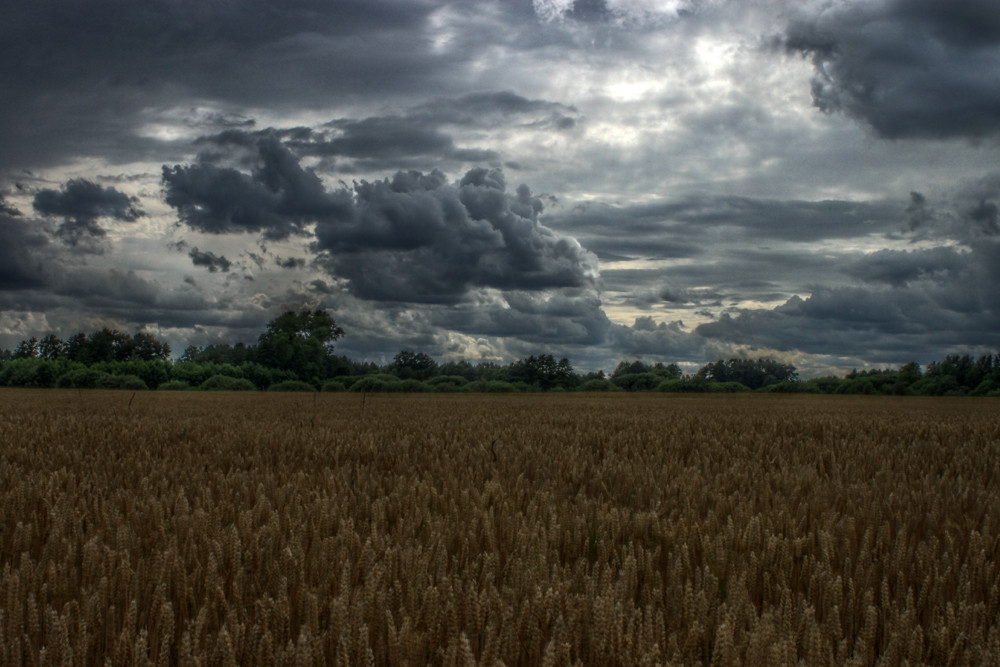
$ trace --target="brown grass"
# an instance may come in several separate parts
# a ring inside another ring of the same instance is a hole
[[[4,390],[0,392],[0,656],[1,664],[230,665],[273,664],[484,665],[665,664],[742,665],[1000,664],[1000,412],[994,400],[823,397],[519,396],[368,396],[361,418],[361,396],[28,391]]]

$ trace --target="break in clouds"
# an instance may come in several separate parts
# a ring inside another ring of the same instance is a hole
[[[996,282],[1000,276],[1000,175],[995,160],[1000,130],[1000,24],[992,2],[901,0],[806,2],[551,0],[528,2],[263,2],[255,4],[54,0],[17,9],[0,28],[0,69],[6,82],[0,129],[0,346],[10,347],[23,337],[109,326],[152,330],[175,347],[253,340],[264,322],[285,309],[328,307],[348,333],[337,348],[347,355],[383,361],[405,347],[443,358],[507,360],[541,352],[567,356],[581,369],[611,368],[623,357],[696,365],[728,356],[773,356],[796,364],[805,376],[861,366],[927,362],[951,353],[980,353],[1000,349]]]

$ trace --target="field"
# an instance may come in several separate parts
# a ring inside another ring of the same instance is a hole
[[[990,399],[623,395],[453,396],[221,394],[2,389],[0,399],[0,660],[3,664],[228,665],[497,665],[691,665],[1000,664],[1000,404]]]

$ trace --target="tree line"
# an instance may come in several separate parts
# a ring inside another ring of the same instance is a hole
[[[363,363],[335,353],[334,345],[345,333],[326,310],[286,312],[269,322],[255,344],[219,344],[189,347],[173,362],[169,345],[148,332],[128,333],[106,328],[88,334],[78,333],[63,341],[54,335],[23,340],[12,350],[0,350],[0,386],[179,390],[184,389],[393,392],[657,391],[664,392],[753,392],[1000,396],[1000,355],[950,355],[923,368],[912,362],[897,369],[855,370],[845,376],[800,380],[795,366],[767,358],[719,360],[705,365],[695,373],[686,375],[676,363],[621,361],[612,372],[577,373],[566,358],[557,359],[549,354],[532,355],[507,364],[461,361],[438,362],[423,352],[402,349],[389,364]]]

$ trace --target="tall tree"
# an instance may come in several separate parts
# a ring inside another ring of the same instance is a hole
[[[304,381],[327,377],[328,365],[333,363],[334,342],[344,335],[343,329],[336,324],[331,315],[324,310],[306,311],[297,313],[289,311],[268,322],[266,330],[258,339],[258,362],[266,366],[291,371]]]

